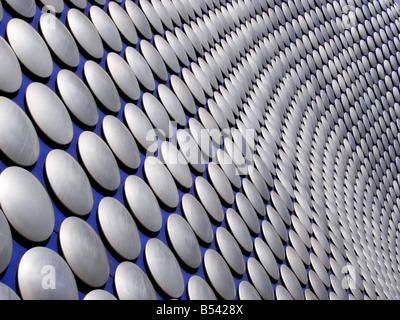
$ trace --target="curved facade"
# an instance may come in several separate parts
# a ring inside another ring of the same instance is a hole
[[[400,94],[400,7],[395,1],[341,0],[230,0],[115,0],[1,0],[0,11],[0,299],[190,299],[194,300],[323,299],[399,299],[399,253]]]

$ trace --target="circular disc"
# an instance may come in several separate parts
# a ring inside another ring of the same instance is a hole
[[[4,284],[0,282],[0,300],[8,301],[15,300],[21,300],[20,298],[11,288]]]
[[[224,150],[218,149],[216,154],[218,163],[230,181],[232,185],[235,189],[240,189],[242,182],[242,181],[238,172],[238,170],[230,157]]]
[[[190,118],[189,121],[189,127],[190,133],[191,135],[198,145],[205,159],[210,160],[208,159],[213,159],[215,156],[215,152],[214,147],[212,143],[211,138],[208,133],[208,129],[207,131],[200,122],[195,118]]]
[[[197,275],[194,275],[189,279],[187,288],[188,296],[190,300],[217,300],[217,298],[215,294],[210,286],[204,279]]]
[[[2,211],[0,209],[0,273],[4,273],[3,272],[7,267],[11,259],[13,248],[12,236],[10,228],[7,220]]]
[[[101,228],[107,240],[118,254],[125,259],[129,260],[133,260],[137,258],[141,250],[141,239],[136,224],[128,210],[117,200],[115,198],[105,197],[100,201],[98,209],[98,220]]]
[[[188,164],[186,160],[182,154],[174,145],[167,141],[162,143],[160,150],[160,159],[166,166],[171,173],[174,178],[179,185],[186,189],[190,189],[193,183],[192,176]]]
[[[208,249],[204,255],[204,267],[213,288],[223,299],[228,300],[233,300],[236,295],[236,289],[233,277],[230,271],[229,267],[221,255],[216,251],[212,249]]]
[[[106,12],[97,6],[91,6],[89,12],[90,18],[102,39],[113,51],[120,52],[122,49],[122,40],[116,26],[110,17],[106,13]]]
[[[263,299],[268,300],[274,300],[274,291],[268,275],[262,265],[254,258],[250,257],[247,262],[247,268],[251,281],[258,292]]]
[[[31,18],[35,15],[36,9],[36,5],[34,0],[30,0],[26,1],[22,0],[6,0],[7,4],[20,15],[26,18]]]
[[[44,247],[36,247],[27,251],[22,257],[19,264],[17,276],[18,278],[18,285],[21,293],[21,297],[25,300],[78,300],[78,291],[76,282],[73,274],[70,268],[63,258],[53,251]]]
[[[213,163],[209,163],[207,170],[208,170],[208,175],[214,187],[220,196],[222,200],[230,205],[232,205],[234,201],[234,196],[232,188],[230,183],[227,177],[224,172],[217,164]]]
[[[164,61],[158,51],[154,48],[152,44],[145,40],[140,41],[140,47],[141,53],[145,59],[155,75],[164,82],[168,80],[168,72],[166,67]]]
[[[316,295],[318,299],[323,300],[328,300],[328,294],[324,284],[322,282],[319,278],[317,274],[312,270],[309,273],[309,277],[311,286]]]
[[[183,26],[183,30],[186,35],[190,41],[192,45],[195,50],[200,56],[204,55],[204,52],[201,41],[200,40],[197,35],[193,30],[188,24],[184,24]]]
[[[162,203],[169,208],[173,209],[177,207],[179,203],[179,196],[177,188],[175,182],[173,178],[168,170],[160,160],[154,157],[150,156],[145,159],[144,165],[144,173],[149,184],[155,194]]]
[[[100,289],[96,289],[94,290],[93,290],[86,295],[83,300],[87,300],[102,301],[113,300],[117,300],[116,297],[107,291]]]
[[[136,100],[140,99],[140,91],[139,84],[135,75],[132,69],[126,61],[120,56],[113,52],[108,54],[107,59],[107,66],[111,76],[117,85],[120,89],[129,99]]]
[[[222,222],[224,218],[224,214],[223,210],[222,205],[216,192],[209,182],[205,179],[200,176],[195,179],[195,189],[198,196],[201,202],[208,213],[214,220],[218,222]]]
[[[179,14],[175,6],[172,1],[162,0],[161,1],[165,8],[168,12],[174,24],[178,26],[182,24],[182,22]]]
[[[61,150],[51,150],[47,156],[45,164],[45,171],[51,188],[58,199],[66,208],[74,214],[81,216],[87,215],[92,209],[94,200],[91,185],[84,171],[77,161],[69,154]]]
[[[255,250],[255,251],[257,258],[271,277],[276,281],[279,279],[279,268],[273,253],[267,244],[260,238],[256,238],[254,242]]]
[[[12,226],[25,238],[31,241],[40,242],[48,239],[53,231],[55,220],[53,207],[49,197],[46,191],[39,181],[30,173],[24,169],[17,167],[8,167],[1,172],[0,179],[0,204],[5,215]]]
[[[214,90],[217,90],[218,88],[218,83],[217,78],[215,75],[214,71],[211,67],[209,63],[207,63],[204,59],[200,58],[198,59],[198,63],[201,69],[207,77]]]
[[[172,246],[179,257],[187,266],[193,269],[197,269],[201,263],[201,254],[199,245],[196,236],[193,231],[190,225],[180,215],[176,214],[171,214],[168,218],[166,226],[169,238],[171,242]]]
[[[109,146],[112,151],[116,157],[122,164],[130,169],[137,169],[140,164],[140,156],[139,152],[138,147],[135,140],[130,132],[122,122],[117,118],[111,115],[107,115],[103,120],[102,129],[105,139]]]
[[[191,92],[194,98],[203,106],[206,102],[206,98],[203,89],[193,73],[188,69],[185,67],[182,71],[183,80]]]
[[[87,4],[87,0],[69,0],[73,6],[74,6],[82,10],[84,10],[86,8]]]
[[[88,54],[95,59],[101,59],[104,53],[104,49],[102,41],[100,36],[96,28],[86,15],[77,9],[73,8],[68,11],[67,17],[67,21],[73,35],[76,40],[87,54]]]
[[[286,288],[281,285],[278,285],[276,288],[276,294],[277,300],[293,300],[293,298],[287,290]]]
[[[63,101],[68,109],[72,114],[72,116],[80,122],[90,127],[95,126],[97,123],[99,116],[96,102],[92,94],[83,81],[74,73],[69,70],[63,69],[57,74],[57,88]]]
[[[297,234],[293,229],[289,231],[289,236],[290,242],[294,249],[295,249],[297,253],[305,264],[308,265],[310,264],[310,259],[308,250],[305,244],[301,238],[298,234],[297,230]],[[303,226],[303,232],[305,232],[307,237],[309,235]],[[296,222],[296,225],[302,223],[300,222]],[[297,229],[301,228],[302,227],[298,227]],[[292,220],[295,221],[295,219]],[[298,218],[297,221],[299,221]],[[311,247],[311,242],[310,245]]]
[[[285,225],[282,220],[280,216],[272,206],[268,205],[267,208],[267,213],[269,220],[277,232],[284,243],[288,242],[288,233]]]
[[[211,223],[206,212],[204,208],[201,204],[193,195],[189,194],[185,194],[182,198],[182,210],[185,217],[188,222],[199,239],[203,242],[209,244],[213,241],[213,232],[212,228]]]
[[[194,75],[204,91],[207,95],[208,97],[212,97],[214,94],[213,90],[211,86],[210,81],[208,78],[208,77],[203,71],[197,64],[193,63],[192,65],[191,63],[191,70]]]
[[[196,142],[187,130],[183,129],[179,129],[176,134],[177,141],[179,146],[179,149],[187,161],[195,171],[200,173],[204,172],[205,168],[205,161],[198,146]]]
[[[104,106],[108,111],[116,113],[120,110],[121,106],[120,97],[114,83],[110,77],[102,67],[94,61],[88,60],[84,66],[84,74],[89,86],[93,93]]]
[[[222,255],[228,264],[231,268],[236,274],[243,275],[245,271],[245,264],[241,250],[235,239],[228,230],[223,227],[218,227],[216,234],[216,242],[219,249]]]
[[[125,3],[125,7],[127,12],[135,25],[136,28],[143,37],[147,39],[151,39],[152,37],[152,31],[149,23],[145,15],[141,9],[136,4],[136,3],[131,0],[127,0]]]
[[[67,111],[65,106],[58,96],[48,87],[40,83],[36,82],[29,85],[26,91],[26,101],[30,114],[37,125],[47,137],[57,144],[62,145],[66,145],[70,143],[73,137],[73,127],[71,119]]]
[[[64,9],[65,5],[63,0],[40,0],[40,1],[45,7],[41,10],[49,10],[50,12],[54,12],[58,14],[62,13]]]
[[[261,216],[265,216],[265,206],[262,198],[258,191],[254,185],[248,178],[243,178],[242,183],[243,189],[247,197],[253,206],[257,213]]]
[[[175,94],[164,84],[160,84],[157,89],[159,99],[173,120],[176,121],[179,126],[183,127],[187,124],[186,116],[184,112],[183,108],[179,100]]]
[[[177,39],[180,43],[184,50],[188,56],[192,61],[196,60],[196,53],[194,48],[188,37],[180,28],[176,27],[174,30],[175,35]]]
[[[236,195],[235,202],[236,202],[236,206],[241,216],[252,233],[257,234],[260,232],[260,223],[259,223],[257,215],[253,207],[248,199],[240,192],[239,191]]]
[[[180,67],[179,62],[174,50],[173,49],[167,41],[159,35],[155,35],[154,40],[154,44],[157,50],[163,59],[170,70],[176,74],[180,72]]]
[[[13,51],[5,40],[0,36],[0,60],[4,62],[0,65],[0,90],[10,93],[18,91],[21,86],[22,82],[22,74],[20,65]]]
[[[285,257],[284,247],[280,238],[273,226],[266,220],[265,219],[262,223],[262,231],[267,244],[271,249],[274,254],[278,259],[282,261]]]
[[[128,206],[130,210],[139,222],[143,227],[151,232],[157,232],[161,229],[162,223],[162,219],[160,207],[154,194],[150,188],[143,180],[136,176],[132,175],[125,180],[124,191]]]
[[[107,253],[100,238],[93,228],[90,225],[80,218],[76,217],[68,217],[61,223],[59,234],[59,239],[62,252],[68,264],[77,277],[89,286],[97,288],[103,286],[108,280],[110,269]]]
[[[110,0],[108,8],[109,13],[115,24],[122,35],[130,44],[135,44],[138,42],[138,38],[135,26],[134,26],[133,22],[125,10],[118,4]]]
[[[153,0],[151,3],[155,11],[159,17],[162,23],[167,29],[172,30],[173,28],[173,23],[170,14],[160,0]]]
[[[23,166],[30,166],[35,164],[39,157],[40,147],[38,136],[33,125],[27,116],[17,104],[5,97],[0,97],[0,150],[11,160],[17,164]]]
[[[152,125],[144,112],[135,105],[131,103],[127,103],[124,109],[124,118],[126,122],[129,129],[141,147],[145,149],[150,154],[154,153],[158,149],[157,141],[157,137],[154,129]]]
[[[73,37],[69,31],[64,24],[51,13],[43,13],[40,19],[40,29],[43,35],[45,40],[50,48],[59,59],[68,66],[74,68],[78,66],[80,61],[80,56],[78,47]]]
[[[167,138],[170,139],[173,131],[172,125],[167,112],[164,107],[161,103],[155,96],[148,92],[145,92],[142,98],[142,103],[143,109],[146,114],[156,130],[157,135],[161,137],[163,140]]]
[[[181,64],[186,67],[189,66],[189,59],[187,54],[184,48],[181,43],[175,35],[169,31],[166,31],[165,36],[165,38],[168,43],[174,52],[180,63]]]
[[[294,273],[292,271],[287,265],[281,265],[280,271],[283,282],[286,288],[296,301],[297,300],[304,300],[304,295],[300,284]]]
[[[172,298],[178,298],[183,294],[184,288],[184,281],[181,269],[176,258],[172,252],[161,240],[154,238],[147,240],[144,254],[150,272],[156,282],[165,293]]]
[[[198,116],[199,120],[204,127],[207,131],[216,147],[220,147],[220,146],[222,142],[222,135],[217,123],[211,115],[207,110],[203,108],[199,108],[198,112]],[[218,152],[219,148],[217,152],[218,154]]]
[[[307,283],[307,272],[302,260],[301,259],[295,250],[291,246],[287,246],[286,249],[286,256],[287,260],[290,265],[291,268],[300,282],[304,285]]]
[[[196,108],[195,102],[192,95],[190,91],[186,85],[178,76],[174,75],[172,75],[170,79],[170,84],[172,89],[184,108],[189,114],[193,115],[195,114],[197,109]]]
[[[257,189],[257,190],[260,194],[264,200],[264,202],[269,200],[270,197],[268,188],[266,182],[260,172],[254,167],[249,166],[249,176],[252,182]]]
[[[253,248],[253,244],[251,236],[249,231],[245,223],[241,217],[232,208],[228,208],[226,212],[226,221],[229,228],[236,240],[243,249],[248,253],[252,252]]]
[[[279,194],[274,191],[272,191],[271,194],[271,199],[274,206],[274,207],[279,214],[286,225],[290,225],[290,215],[288,209],[286,205],[283,201]]]
[[[247,281],[245,280],[244,280],[240,282],[238,289],[238,295],[240,300],[249,300],[253,301],[256,300],[260,300],[262,299],[258,292],[254,287],[254,286]]]
[[[155,80],[152,72],[149,65],[141,54],[137,50],[132,47],[128,46],[125,51],[125,58],[135,74],[137,79],[142,86],[149,91],[153,92],[156,87]]]
[[[115,288],[117,295],[120,300],[157,300],[157,296],[153,286],[151,282],[147,276],[137,265],[131,262],[125,261],[120,263],[116,269],[114,279]]]
[[[101,187],[109,191],[114,191],[119,187],[120,181],[120,174],[118,165],[112,152],[104,141],[94,133],[89,131],[85,131],[79,136],[78,143],[78,150],[84,166],[90,175],[96,182]]]
[[[245,159],[241,151],[235,143],[229,138],[225,138],[224,141],[224,145],[226,153],[228,154],[237,168],[239,173],[244,173],[247,171]]]

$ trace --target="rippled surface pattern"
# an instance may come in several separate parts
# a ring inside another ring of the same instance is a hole
[[[244,299],[332,299],[400,299],[400,156],[400,5],[392,0],[66,0],[0,0],[0,299]]]

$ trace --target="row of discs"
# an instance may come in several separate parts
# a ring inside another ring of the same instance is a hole
[[[17,273],[17,293],[24,299],[78,299],[81,282],[93,289],[85,298],[153,299],[160,297],[181,298],[210,299],[397,298],[398,253],[396,225],[398,221],[397,192],[399,90],[399,7],[391,1],[286,1],[188,1],[184,0],[116,1],[47,1],[41,15],[35,3],[7,0],[1,23],[6,34],[0,40],[2,59],[9,61],[1,71],[0,129],[3,166],[0,178],[1,234],[5,234],[0,253],[0,271]],[[34,247],[18,258],[18,270],[7,269],[13,255],[12,230],[32,243],[44,243],[55,233],[60,248]],[[18,298],[10,287],[2,284],[1,297]],[[43,269],[48,270],[47,287],[43,287]],[[52,290],[52,274],[57,274],[57,288]],[[110,270],[110,259],[117,258],[117,268]]]

